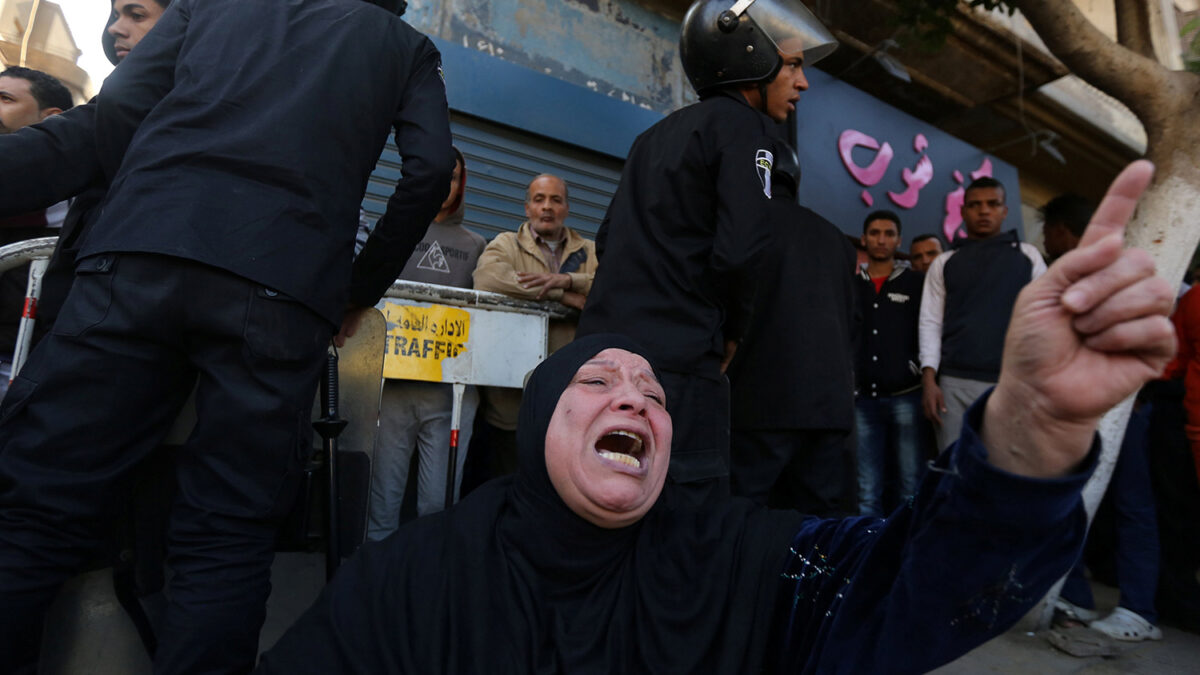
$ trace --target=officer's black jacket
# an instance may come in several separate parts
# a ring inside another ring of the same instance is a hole
[[[294,297],[336,324],[346,304],[373,305],[395,278],[447,192],[454,161],[439,54],[431,42],[394,15],[359,0],[175,0],[156,25],[106,81],[98,98],[92,133],[98,164],[68,170],[59,184],[68,195],[86,188],[99,167],[112,186],[80,255],[107,252],[146,252],[178,256],[219,267]],[[387,210],[350,274],[359,203],[390,126],[405,164]],[[62,151],[80,127],[43,124],[19,140],[22,149],[40,145],[39,159],[10,155],[0,143],[0,177],[71,154]]]
[[[856,254],[847,237],[833,224],[811,210],[784,199],[777,199],[772,208],[779,223],[760,268],[752,315],[728,373],[731,383],[731,416],[733,429],[849,429],[853,423],[853,338],[859,318],[853,289]]]
[[[671,114],[640,135],[632,147],[618,187],[596,238],[599,268],[579,324],[578,335],[605,332],[625,333],[643,345],[663,369],[717,378],[722,349],[722,326],[743,280],[766,243],[769,231],[770,173],[781,129],[768,117],[752,108],[739,93],[720,93]]]

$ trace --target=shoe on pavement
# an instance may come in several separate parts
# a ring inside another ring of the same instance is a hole
[[[1101,613],[1094,609],[1086,609],[1078,606],[1065,599],[1060,596],[1054,600],[1053,604],[1055,609],[1065,614],[1067,618],[1084,624],[1088,624],[1100,618]]]
[[[1116,640],[1127,641],[1161,640],[1163,636],[1161,630],[1136,613],[1123,607],[1116,607],[1111,614],[1104,618],[1090,623],[1089,627]]]

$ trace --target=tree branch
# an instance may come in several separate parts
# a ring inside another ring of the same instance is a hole
[[[1055,56],[1074,73],[1127,105],[1143,123],[1151,137],[1165,124],[1165,118],[1178,112],[1177,98],[1172,96],[1177,81],[1165,67],[1153,60],[1115,43],[1097,29],[1070,0],[1013,0],[1012,4],[1020,10]]]
[[[1149,9],[1146,4],[1145,0],[1115,0],[1114,4],[1117,32],[1117,40],[1119,44],[1149,59],[1156,59],[1151,33]]]

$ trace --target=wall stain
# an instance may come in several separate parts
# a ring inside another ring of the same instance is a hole
[[[651,110],[668,112],[689,101],[690,92],[677,72],[678,23],[632,0],[452,0],[443,10],[451,13],[439,36],[470,48]]]

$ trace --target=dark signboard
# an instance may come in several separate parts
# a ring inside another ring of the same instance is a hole
[[[802,94],[797,109],[799,158],[802,169],[800,203],[820,213],[851,235],[859,236],[863,219],[874,209],[891,209],[900,215],[903,225],[903,251],[914,235],[931,232],[948,240],[962,235],[960,211],[963,189],[975,177],[986,175],[999,179],[1006,187],[1009,212],[1005,229],[1017,229],[1023,236],[1017,168],[816,69],[807,69],[810,90]]]

